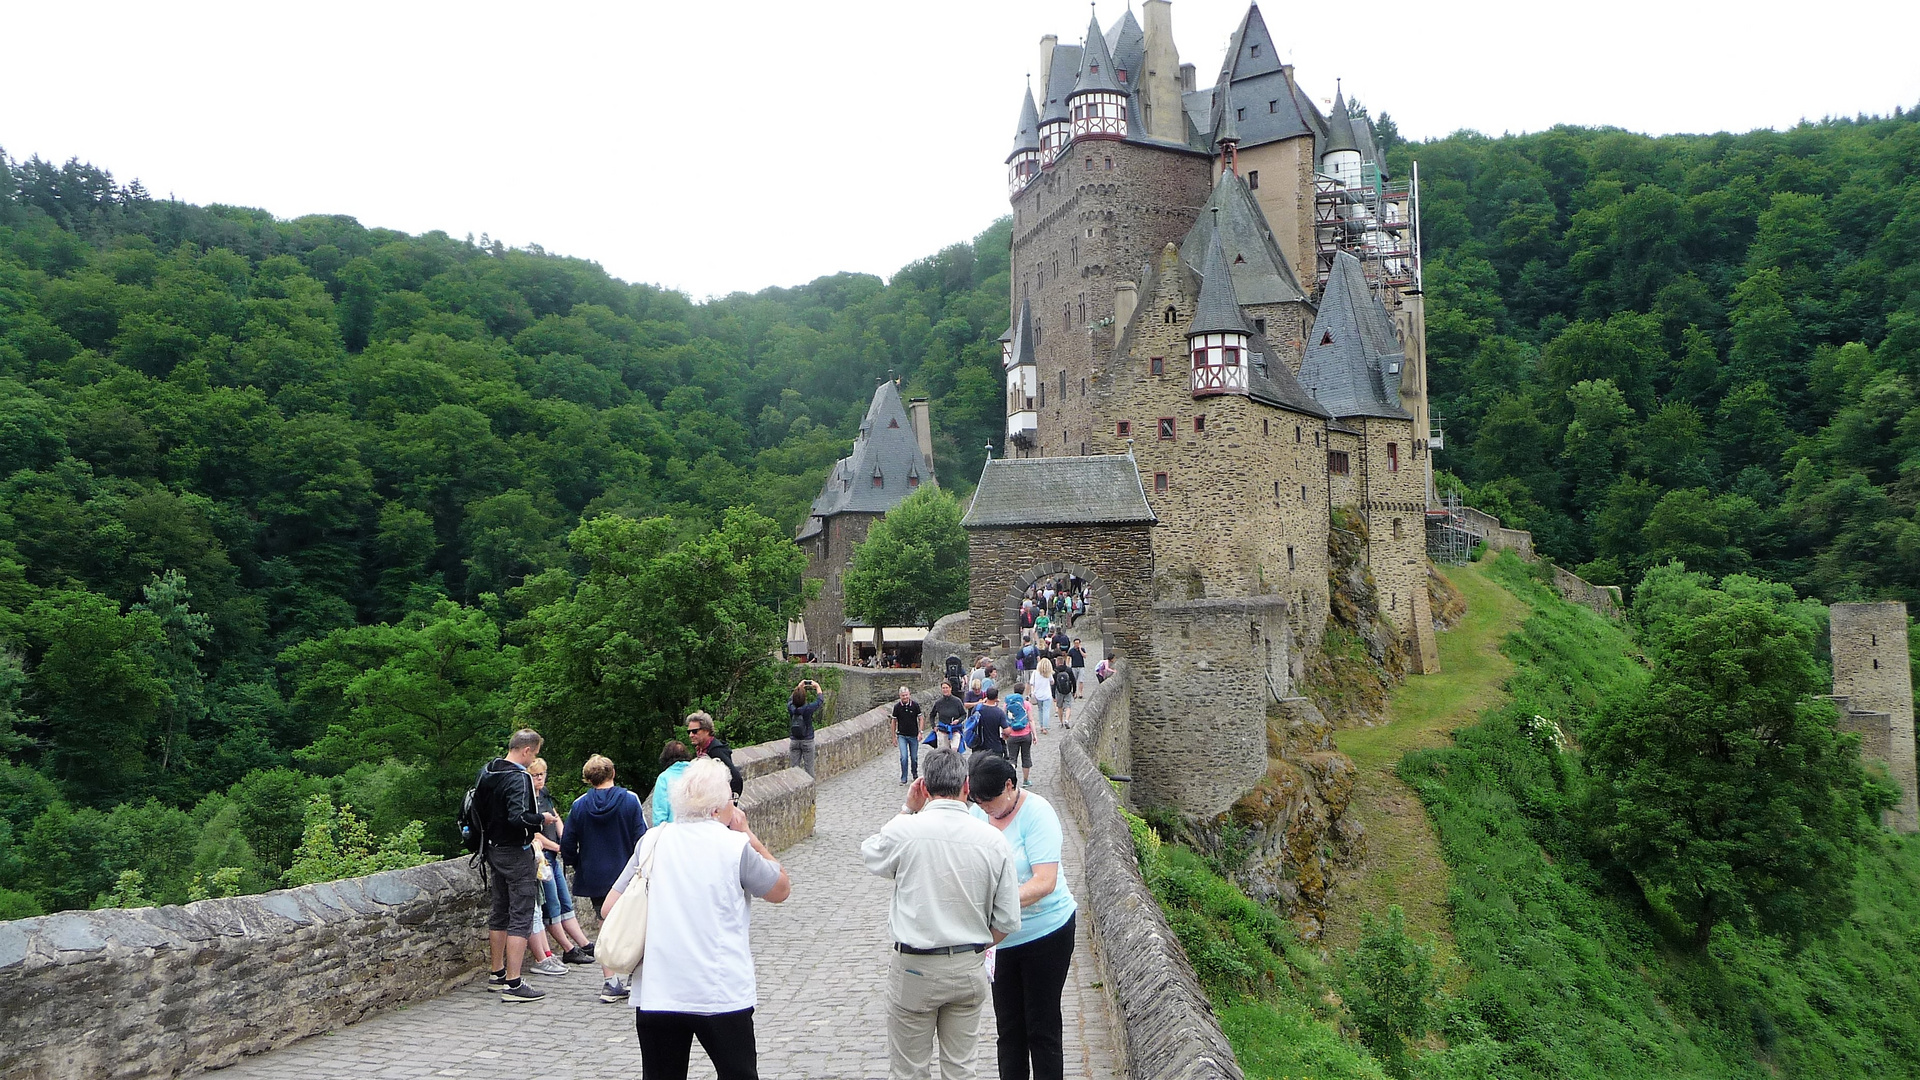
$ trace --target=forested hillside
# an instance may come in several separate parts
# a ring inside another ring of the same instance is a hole
[[[785,669],[760,662],[799,602],[799,552],[787,540],[888,372],[930,397],[942,481],[966,488],[1000,424],[997,338],[1006,323],[1006,224],[903,269],[889,282],[854,274],[697,304],[674,292],[616,281],[590,262],[436,234],[409,236],[335,216],[279,220],[266,211],[163,201],[92,166],[0,157],[0,747],[0,909],[87,905],[132,868],[155,899],[183,900],[195,874],[241,867],[237,888],[270,887],[291,863],[309,796],[351,800],[382,834],[420,817],[441,851],[465,780],[521,715],[550,732],[562,789],[588,747],[615,750],[625,780],[648,781],[667,724],[696,702],[716,708],[737,744],[766,736],[776,721]],[[623,634],[658,658],[606,682],[581,657]]]
[[[1594,581],[1633,584],[1647,569],[1677,558],[1707,573],[1755,572],[1827,600],[1920,597],[1920,186],[1920,116],[1805,123],[1788,131],[1653,138],[1616,130],[1561,129],[1496,139],[1469,133],[1391,151],[1402,167],[1419,158],[1434,413],[1445,418],[1447,448],[1435,461],[1470,486],[1469,500],[1532,532],[1543,551]]]

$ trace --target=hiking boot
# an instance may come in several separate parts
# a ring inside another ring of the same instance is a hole
[[[507,984],[507,976],[504,968],[497,971],[490,971],[487,984],[488,989],[497,990],[505,988]]]
[[[618,1003],[625,1002],[629,999],[630,989],[624,982],[618,979],[610,979],[605,981],[600,996],[600,1000],[605,1003]]]
[[[561,976],[567,974],[567,968],[559,957],[549,954],[546,958],[528,968],[529,972],[546,976]]]
[[[546,996],[545,992],[534,989],[523,982],[518,986],[509,986],[502,989],[501,994],[502,1003],[521,1003],[541,1000]]]
[[[594,958],[589,948],[576,946],[568,949],[561,955],[562,962],[566,964],[585,965],[594,963]]]

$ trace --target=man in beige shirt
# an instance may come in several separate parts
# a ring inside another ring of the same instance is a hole
[[[895,943],[888,981],[890,1080],[927,1080],[937,1039],[943,1080],[974,1080],[981,1014],[990,989],[980,953],[1020,927],[1019,885],[1011,851],[999,831],[967,814],[966,765],[955,751],[940,748],[927,754],[899,815],[862,844],[862,858],[870,872],[895,880],[889,924]]]

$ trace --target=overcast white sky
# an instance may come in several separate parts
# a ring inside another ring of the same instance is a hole
[[[1064,0],[733,2],[517,3],[93,3],[82,8],[36,0],[0,0],[7,84],[0,96],[0,146],[16,159],[81,157],[165,196],[263,207],[280,216],[345,213],[370,226],[492,237],[598,261],[618,277],[680,288],[697,297],[804,282],[842,269],[889,275],[907,262],[971,237],[1005,211],[1004,168],[1024,83],[1044,32],[1077,43],[1088,23],[1088,5]],[[1573,123],[1656,132],[1738,131],[1920,104],[1920,2],[1873,0],[1816,8],[1775,2],[1308,4],[1293,0],[1261,9],[1308,91],[1331,100],[1335,79],[1415,140],[1469,127],[1492,135]],[[1208,82],[1245,7],[1243,0],[1174,0],[1173,19],[1181,54]],[[1102,26],[1122,14],[1120,0],[1102,0]],[[1403,19],[1366,29],[1368,10]],[[1341,10],[1337,30],[1306,20]]]

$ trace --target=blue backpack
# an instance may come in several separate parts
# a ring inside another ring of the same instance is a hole
[[[1030,719],[1025,698],[1019,694],[1012,694],[1002,703],[1008,715],[1007,727],[1014,736],[1024,736],[1029,729]]]

